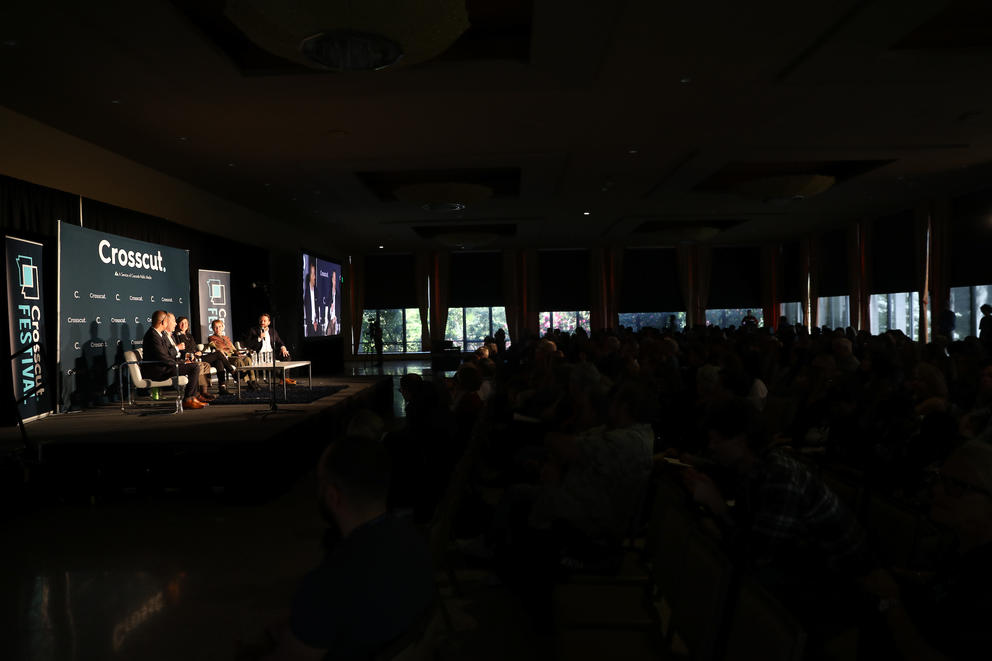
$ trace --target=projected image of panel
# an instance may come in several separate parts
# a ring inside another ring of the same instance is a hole
[[[316,337],[336,335],[340,334],[341,302],[341,265],[327,260],[304,253],[302,257],[302,292],[303,326],[305,337]]]

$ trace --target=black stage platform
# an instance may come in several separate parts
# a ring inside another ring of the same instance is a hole
[[[25,425],[26,443],[17,426],[0,429],[0,458],[24,468],[25,482],[60,492],[86,492],[90,495],[121,488],[251,488],[263,484],[269,486],[298,475],[301,468],[311,467],[322,450],[333,438],[342,435],[353,411],[366,407],[390,415],[393,389],[391,377],[314,377],[314,386],[346,386],[339,391],[308,404],[277,404],[278,411],[272,413],[268,402],[213,406],[176,415],[123,415],[118,403],[78,412],[54,415]],[[147,405],[152,403],[147,397],[135,401]]]

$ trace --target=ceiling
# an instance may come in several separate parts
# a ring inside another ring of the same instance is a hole
[[[442,55],[416,66],[365,73],[316,72],[258,50],[223,19],[223,0],[109,0],[97,3],[6,3],[0,10],[0,104],[296,228],[316,247],[398,251],[428,247],[451,233],[494,246],[579,247],[595,245],[650,245],[706,236],[713,243],[752,243],[800,235],[858,218],[904,210],[926,199],[988,186],[992,169],[992,4],[983,0],[857,0],[676,3],[647,0],[589,3],[560,0],[468,0],[471,29]],[[447,182],[488,186],[493,196],[471,200],[462,211],[430,211],[393,193],[399,186]],[[824,193],[800,195],[766,183],[814,176],[833,178]]]

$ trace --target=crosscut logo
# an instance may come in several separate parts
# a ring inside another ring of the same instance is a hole
[[[74,324],[83,324],[87,322],[85,317],[81,318],[71,317],[67,317],[67,323]]]
[[[161,250],[154,255],[132,250],[126,250],[112,247],[109,240],[105,239],[98,243],[98,253],[102,262],[106,264],[115,264],[126,267],[165,272],[167,270],[164,265]]]
[[[126,324],[127,322],[126,318],[115,318],[111,317],[111,322],[114,323],[122,324]]]
[[[91,300],[92,299],[106,300],[106,295],[105,293],[99,294],[91,292],[90,292],[89,296]]]

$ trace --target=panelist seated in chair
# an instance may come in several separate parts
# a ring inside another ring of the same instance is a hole
[[[168,313],[167,327],[165,335],[172,347],[179,362],[185,362],[195,364],[197,369],[197,380],[198,390],[197,399],[205,404],[217,397],[208,393],[209,364],[195,361],[192,351],[195,351],[195,346],[192,342],[188,345],[184,342],[178,342],[175,338],[177,331],[177,319],[174,314]],[[186,349],[190,345],[190,350]]]
[[[167,380],[177,376],[187,376],[187,382],[184,393],[184,407],[192,409],[203,408],[206,404],[196,397],[197,383],[200,368],[197,364],[179,362],[175,350],[168,336],[169,314],[163,310],[156,310],[152,316],[152,325],[145,334],[143,340],[143,355],[142,374],[151,379],[158,381]]]
[[[242,367],[251,366],[251,361],[249,357],[240,353],[226,333],[224,320],[216,319],[211,323],[212,333],[207,339],[209,346],[213,348],[216,355],[223,356],[229,366]],[[257,389],[257,381],[254,371],[249,371],[247,375],[249,388]],[[231,374],[236,375],[232,367]]]
[[[190,331],[189,320],[185,317],[177,317],[177,329],[172,335],[178,347],[181,343],[187,356],[191,355],[202,362],[205,367],[200,367],[208,387],[210,368],[217,369],[218,389],[220,394],[227,394],[226,381],[227,373],[235,374],[235,369],[223,354],[219,352],[211,352],[205,353],[197,348],[197,344]]]
[[[249,350],[261,354],[272,352],[283,360],[288,360],[290,356],[289,352],[275,328],[271,326],[271,316],[267,313],[262,313],[259,318],[259,325],[250,329],[246,345]],[[286,384],[295,385],[295,381],[286,377]]]

